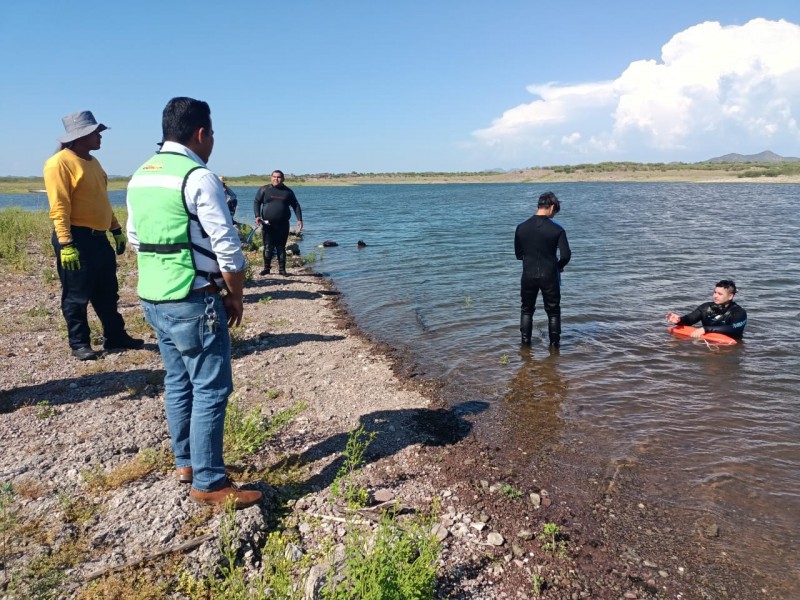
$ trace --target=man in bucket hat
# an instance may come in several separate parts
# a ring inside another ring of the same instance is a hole
[[[116,275],[116,259],[106,232],[112,231],[117,256],[125,251],[126,240],[119,223],[113,213],[107,192],[107,175],[91,153],[101,147],[101,132],[108,129],[104,124],[98,124],[90,110],[66,115],[62,120],[66,133],[58,138],[59,146],[57,152],[44,164],[44,178],[50,206],[50,217],[54,223],[52,242],[55,253],[57,268],[62,287],[61,309],[67,324],[69,342],[73,356],[81,360],[94,360],[99,356],[91,347],[87,311],[90,301],[102,324],[105,351],[143,348],[143,341],[131,337],[125,330],[124,320],[118,311],[118,283]]]

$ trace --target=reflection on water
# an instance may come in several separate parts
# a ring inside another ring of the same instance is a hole
[[[612,184],[550,184],[563,203],[558,220],[567,230],[574,257],[562,277],[562,346],[559,356],[546,355],[546,320],[540,308],[534,316],[534,338],[530,356],[519,355],[518,334],[520,264],[513,256],[513,228],[533,213],[536,199],[545,188],[537,184],[360,186],[351,188],[296,188],[305,213],[303,252],[316,251],[321,259],[314,267],[331,277],[360,326],[377,339],[412,354],[424,375],[441,378],[453,402],[489,401],[495,408],[475,417],[498,428],[497,442],[531,450],[567,443],[573,450],[569,459],[599,473],[614,472],[619,465],[630,465],[637,482],[637,500],[653,506],[668,505],[715,516],[726,532],[714,547],[779,579],[800,571],[795,554],[800,541],[800,338],[800,261],[796,255],[800,233],[799,186],[764,184]],[[740,289],[736,299],[749,313],[745,344],[715,350],[667,335],[663,316],[669,309],[684,314],[710,298],[715,281],[731,277]],[[255,194],[256,188],[237,188],[240,202]],[[328,238],[340,244],[321,252],[315,246]],[[122,203],[124,195],[112,193],[112,202]]]
[[[560,440],[563,423],[561,415],[561,404],[567,396],[568,388],[566,381],[559,372],[559,357],[556,351],[547,352],[540,357],[535,356],[529,347],[522,347],[519,353],[521,361],[502,398],[503,416],[508,425],[509,444],[528,453],[539,453]]]

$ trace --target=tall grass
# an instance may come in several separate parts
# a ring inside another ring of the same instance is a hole
[[[52,230],[52,223],[45,211],[28,211],[17,208],[7,208],[0,211],[0,263],[3,267],[22,272],[28,272],[32,270],[41,256],[52,256],[53,252],[50,242]]]

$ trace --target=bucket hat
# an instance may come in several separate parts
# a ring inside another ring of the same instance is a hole
[[[62,120],[66,133],[58,138],[58,142],[65,144],[97,131],[103,131],[109,128],[103,124],[98,124],[91,111],[82,111],[66,115]]]

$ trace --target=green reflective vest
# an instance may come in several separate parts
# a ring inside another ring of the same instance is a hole
[[[192,171],[203,167],[187,156],[174,153],[157,153],[135,172],[128,185],[127,200],[129,210],[139,242],[138,255],[139,277],[137,291],[140,298],[153,302],[181,300],[187,297],[191,291],[197,271],[194,263],[190,233],[190,219],[195,216],[190,214],[184,201],[183,193],[187,177]]]

